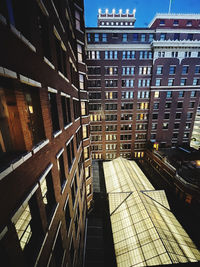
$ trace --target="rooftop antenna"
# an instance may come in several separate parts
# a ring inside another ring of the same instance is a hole
[[[169,4],[169,10],[168,12],[170,15],[171,11],[171,4],[172,0],[168,0],[170,1]]]

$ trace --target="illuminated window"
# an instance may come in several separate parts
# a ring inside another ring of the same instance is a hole
[[[78,60],[80,62],[84,61],[83,60],[82,51],[82,46],[79,44],[77,44]]]
[[[154,98],[159,98],[159,91],[156,91],[154,94]]]
[[[83,139],[88,138],[88,125],[82,125],[82,135]]]
[[[89,157],[89,147],[84,147],[84,160],[87,160]]]

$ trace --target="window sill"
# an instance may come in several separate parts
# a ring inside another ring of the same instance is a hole
[[[68,128],[72,125],[72,122],[68,124],[69,125],[64,126],[64,130],[66,130]]]
[[[62,130],[58,130],[60,131],[55,131],[57,132],[53,133],[53,137],[55,138],[61,134],[62,132]]]
[[[9,166],[7,168],[0,172],[0,180],[1,180],[13,171],[27,160],[32,156],[32,152],[27,152],[27,153],[16,159],[10,162]]]
[[[66,180],[61,187],[61,194],[63,194],[67,185],[67,180]]]
[[[46,145],[49,143],[49,139],[46,140],[41,142],[34,147],[32,151],[33,151],[33,154],[35,154]]]
[[[44,61],[53,69],[55,70],[55,66],[45,57],[44,56]]]
[[[59,204],[58,202],[53,212],[52,213],[52,217],[51,217],[48,229],[49,231],[51,227],[55,217],[57,210],[59,206]]]

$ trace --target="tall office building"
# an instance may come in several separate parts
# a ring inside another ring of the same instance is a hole
[[[0,212],[0,253],[2,266],[80,266],[82,263],[85,237],[87,206],[90,207],[92,197],[89,129],[88,100],[85,84],[86,71],[85,58],[85,31],[82,0],[55,1],[37,0],[22,1],[10,0],[1,0],[0,5],[0,19],[1,41],[0,56],[1,60],[0,75]]]
[[[200,14],[157,14],[147,28],[134,28],[135,18],[135,9],[131,14],[128,9],[125,14],[120,9],[118,14],[113,10],[111,14],[107,9],[104,14],[99,9],[98,18],[98,27],[87,28],[87,56],[89,103],[92,155],[93,159],[111,159],[121,156],[129,158],[136,158],[143,157],[146,144],[149,140],[162,147],[173,147],[190,142],[195,117],[200,95]]]

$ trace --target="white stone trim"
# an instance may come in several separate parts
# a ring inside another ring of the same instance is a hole
[[[74,136],[73,134],[67,142],[66,141],[66,146],[69,144],[74,137]]]
[[[43,249],[48,236],[48,232],[47,232],[42,243],[41,247],[39,252],[35,263],[34,266],[35,267],[37,266],[41,253]]]
[[[3,227],[5,228],[1,231],[0,236],[0,242],[2,239],[8,231],[8,227],[6,226],[7,227]]]
[[[65,77],[64,74],[59,71],[58,72],[58,73],[62,78],[68,82],[69,82],[68,78]]]
[[[35,154],[46,145],[49,143],[49,139],[45,139],[47,140],[41,142],[34,147],[33,150],[33,154]]]
[[[13,71],[3,67],[0,67],[0,75],[12,78],[17,78],[17,73]]]
[[[62,130],[60,130],[58,131],[54,133],[53,134],[54,139],[55,138],[61,134],[62,132]]]
[[[65,96],[66,98],[70,98],[70,95],[67,94],[63,92],[61,92],[61,96]]]
[[[0,15],[0,22],[4,23],[3,24],[7,25],[7,22],[5,17],[1,14]]]
[[[55,93],[57,93],[59,91],[51,87],[46,87],[48,88],[48,92]]]
[[[32,86],[38,87],[42,87],[40,82],[38,82],[32,79],[20,74],[19,77],[20,75],[20,81],[23,83],[25,83]]]
[[[52,251],[53,251],[56,243],[59,232],[59,231],[61,227],[62,222],[60,221],[57,229],[55,237],[53,243],[52,247]]]
[[[41,184],[47,175],[50,171],[52,169],[53,165],[51,162],[46,168],[42,174],[39,179],[39,183]]]
[[[49,14],[42,0],[37,0],[38,4],[40,7],[44,15],[48,16],[49,18]]]
[[[73,100],[79,101],[79,99],[74,97],[73,96]]]
[[[58,159],[64,151],[64,148],[62,148],[56,155],[57,160]]]
[[[70,127],[73,123],[72,122],[68,124],[69,125],[64,126],[64,130],[65,130]]]
[[[44,56],[44,61],[53,69],[55,70],[55,66],[45,57]]]
[[[57,204],[54,211],[53,215],[51,219],[51,221],[49,225],[48,229],[49,231],[52,225],[57,211],[59,206],[59,203],[57,203]]]

